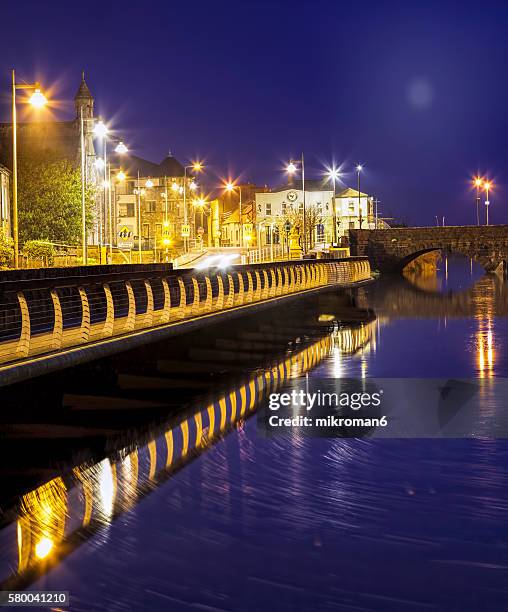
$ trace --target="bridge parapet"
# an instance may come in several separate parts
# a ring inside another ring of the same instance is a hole
[[[0,364],[11,364],[30,357],[54,353],[73,347],[82,347],[96,342],[122,337],[208,315],[319,288],[331,284],[349,284],[370,279],[370,267],[367,258],[352,258],[344,260],[323,261],[305,260],[231,267],[225,270],[215,268],[206,270],[174,270],[169,266],[134,266],[130,269],[109,268],[81,275],[68,269],[61,275],[54,271],[47,275],[14,275],[8,272],[0,284]]]

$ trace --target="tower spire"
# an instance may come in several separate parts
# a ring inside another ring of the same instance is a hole
[[[78,119],[81,115],[81,110],[83,113],[83,118],[93,118],[93,111],[94,99],[85,80],[85,72],[83,69],[82,74],[81,82],[74,98],[75,103],[76,115]]]

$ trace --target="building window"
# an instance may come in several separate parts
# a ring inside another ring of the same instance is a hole
[[[317,224],[316,229],[316,238],[317,242],[323,242],[325,237],[324,226],[324,224]]]
[[[120,203],[118,209],[118,213],[120,217],[133,217],[135,216],[134,207],[134,203]]]
[[[284,200],[282,203],[282,213],[283,215],[286,214],[287,203]]]
[[[149,239],[150,237],[150,228],[149,224],[145,223],[142,226],[142,235],[144,239]]]
[[[349,228],[351,229],[355,229],[355,223],[354,221],[350,221],[349,224]]]
[[[349,212],[350,214],[354,214],[355,212],[355,205],[353,201],[350,201],[348,205],[349,207]]]
[[[156,201],[147,201],[146,204],[146,212],[156,212]]]
[[[271,216],[272,212],[272,207],[271,203],[266,203],[265,208],[265,213],[267,216]]]
[[[155,227],[155,235],[156,239],[160,239],[162,236],[162,224],[156,224]]]

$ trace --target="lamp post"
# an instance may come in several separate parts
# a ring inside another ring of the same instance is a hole
[[[184,226],[188,226],[188,213],[186,199],[186,192],[187,170],[192,169],[196,172],[202,171],[203,165],[199,162],[195,162],[191,164],[184,167],[184,173],[183,196],[184,220]],[[189,230],[189,235],[184,237],[184,251],[188,253],[188,236],[190,236],[190,228],[185,228]]]
[[[357,164],[356,168],[357,174],[357,188],[358,194],[359,216],[359,229],[362,229],[362,220],[363,222],[362,216],[361,201],[360,180],[360,174],[363,168],[362,164]]]
[[[486,224],[488,227],[489,223],[489,207],[490,203],[489,198],[489,191],[492,187],[492,183],[490,181],[486,181],[484,184],[484,188],[486,193],[485,208],[486,206]]]
[[[476,188],[476,206],[477,226],[481,225],[480,224],[480,215],[479,211],[480,207],[480,190],[482,186],[483,182],[481,178],[480,177],[476,177],[474,183],[474,184]]]
[[[34,107],[40,109],[47,103],[47,99],[41,91],[40,83],[36,82],[32,84],[17,84],[16,79],[15,70],[12,68],[12,132],[13,154],[12,166],[13,170],[13,187],[12,191],[13,195],[12,214],[12,228],[14,247],[14,267],[18,269],[19,263],[19,238],[18,215],[17,162],[17,123],[16,90],[35,90],[29,99],[29,103]]]
[[[302,181],[303,203],[303,242],[302,240],[303,253],[306,254],[307,248],[306,216],[306,203],[305,180],[305,168],[304,155],[302,151],[301,158],[301,169]],[[297,170],[296,166],[291,160],[286,169],[287,173],[290,175],[294,174]]]
[[[93,130],[94,135],[102,141],[103,147],[103,152],[102,163],[97,166],[99,169],[103,168],[103,204],[101,208],[101,215],[100,213],[101,224],[99,242],[99,260],[102,264],[102,248],[106,238],[106,233],[105,229],[106,225],[106,216],[108,173],[107,150],[107,135],[109,130],[102,120],[99,119]]]
[[[242,190],[241,186],[235,187],[234,183],[230,181],[225,185],[225,189],[229,192],[233,192],[237,188],[239,193],[239,212],[240,234],[240,248],[244,246],[243,224],[242,205]]]
[[[145,195],[145,190],[140,187],[140,175],[138,169],[137,178],[137,186],[134,190],[134,193],[137,197],[137,207],[138,243],[138,263],[142,263],[141,228],[141,196]]]
[[[97,164],[97,169],[104,169],[103,180],[103,205],[101,213],[102,221],[102,227],[100,233],[99,247],[100,251],[100,262],[102,259],[102,243],[106,241],[106,225],[108,228],[108,259],[112,262],[113,246],[113,221],[111,191],[111,167],[107,157],[107,145],[109,129],[103,121],[99,119],[93,130],[94,135],[103,142],[103,157],[101,163]],[[119,154],[125,154],[129,150],[121,140],[115,148],[115,152]],[[83,216],[86,214],[83,202]],[[85,238],[85,233],[82,237]]]
[[[333,222],[333,241],[336,246],[338,241],[337,232],[337,225],[336,204],[336,200],[335,196],[336,192],[336,181],[340,174],[339,170],[333,166],[328,172],[327,174],[327,178],[332,180],[333,192],[332,202]]]
[[[204,241],[204,210],[206,202],[206,201],[202,196],[195,201],[195,206],[200,209],[200,214],[201,212],[200,219],[200,229],[202,232],[200,231],[201,243],[200,248],[201,246],[201,252],[203,251]]]

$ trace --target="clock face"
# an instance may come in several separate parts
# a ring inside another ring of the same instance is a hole
[[[289,202],[294,202],[297,200],[298,196],[297,192],[293,191],[291,191],[287,194],[287,198]]]

